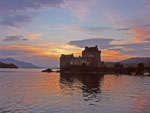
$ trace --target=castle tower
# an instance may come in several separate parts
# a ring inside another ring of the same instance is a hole
[[[60,69],[62,69],[71,65],[72,65],[73,58],[74,58],[73,54],[69,55],[66,55],[62,54],[60,58]]]
[[[101,51],[99,51],[97,45],[94,47],[85,47],[85,49],[86,50],[82,51],[82,57],[85,58],[92,58],[96,60],[97,62],[101,62]]]

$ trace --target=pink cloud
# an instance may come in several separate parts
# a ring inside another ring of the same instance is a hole
[[[90,7],[93,6],[96,0],[91,0],[93,1],[89,0],[66,0],[64,4],[62,4],[62,7],[67,8],[70,10],[71,14],[81,20],[86,20],[86,18],[90,13]]]
[[[135,36],[134,39],[136,42],[148,42],[146,41],[150,40],[150,28],[132,28],[131,31],[134,35]]]
[[[29,33],[28,38],[31,40],[36,40],[40,38],[40,37],[44,35],[40,33],[36,34],[32,34],[34,33],[30,34]]]
[[[150,7],[150,0],[145,0],[146,5],[149,9]]]

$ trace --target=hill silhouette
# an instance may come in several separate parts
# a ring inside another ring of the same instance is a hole
[[[146,57],[132,57],[134,58],[130,58],[125,60],[119,61],[119,63],[123,64],[124,67],[132,66],[133,67],[138,67],[136,66],[140,63],[143,63],[145,65],[143,66],[150,67],[150,58]],[[108,67],[113,67],[115,63],[118,63],[116,62],[105,62],[105,66]]]
[[[1,58],[0,61],[1,62],[10,64],[11,63],[16,65],[17,67],[22,68],[39,68],[39,67],[34,65],[31,63],[26,62],[17,60],[16,59],[8,58]]]
[[[12,64],[8,64],[0,62],[0,68],[18,68],[16,65]]]

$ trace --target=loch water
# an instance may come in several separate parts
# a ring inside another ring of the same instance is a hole
[[[150,113],[150,77],[122,75],[66,75],[58,73],[42,73],[40,69],[0,69],[0,113]]]

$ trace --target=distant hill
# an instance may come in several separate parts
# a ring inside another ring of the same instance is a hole
[[[6,63],[10,64],[11,63],[16,65],[17,67],[22,68],[39,68],[39,67],[34,65],[31,63],[26,62],[17,60],[16,59],[8,58],[2,58],[1,60],[0,58],[0,62]]]
[[[133,57],[135,58],[131,58],[124,60],[120,61],[120,63],[130,63],[134,64],[141,63],[150,63],[150,58],[138,57]]]
[[[18,68],[16,65],[12,64],[8,64],[0,62],[0,68]]]
[[[125,60],[119,61],[119,62],[123,64],[125,68],[126,67],[131,66],[136,67],[139,63],[143,63],[144,65],[145,66],[150,67],[150,58],[138,57],[133,57],[135,58],[130,58]],[[113,67],[113,65],[117,62],[105,62],[106,67]]]

